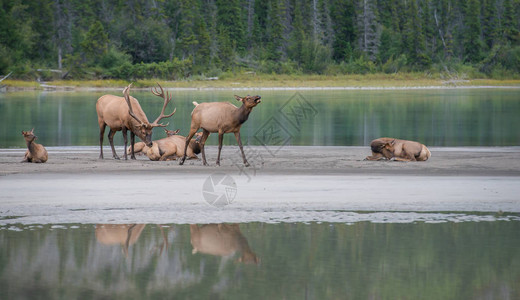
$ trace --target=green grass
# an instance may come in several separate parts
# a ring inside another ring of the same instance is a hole
[[[210,88],[273,87],[408,87],[441,86],[513,86],[520,85],[520,80],[512,79],[503,80],[485,79],[452,80],[444,78],[441,74],[434,75],[423,73],[374,74],[358,75],[292,75],[258,74],[242,73],[244,74],[225,74],[217,80],[202,80],[200,76],[193,79],[188,78],[183,80],[171,81],[148,79],[133,82],[134,88],[145,88],[153,86],[158,82],[164,87],[173,88]],[[121,88],[131,83],[123,80],[62,80],[58,81],[47,82],[48,85],[63,87],[86,88],[92,87],[97,88]],[[5,80],[2,84],[14,89],[42,89],[39,83],[30,81],[12,80]]]

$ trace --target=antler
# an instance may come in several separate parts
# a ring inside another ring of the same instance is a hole
[[[167,115],[164,115],[165,110],[169,102],[171,101],[172,97],[169,93],[170,92],[166,92],[164,95],[164,91],[161,85],[157,82],[157,86],[158,85],[160,89],[160,94],[156,87],[155,87],[150,91],[155,95],[161,97],[164,99],[164,103],[163,107],[159,116],[152,124],[153,126],[160,127],[166,127],[169,123],[165,125],[161,124],[158,124],[159,121],[164,118],[168,118],[172,116],[176,111],[176,107],[174,110],[171,114]]]
[[[142,124],[144,123],[133,113],[132,107],[129,95],[129,90],[132,84],[131,82],[123,91],[123,94],[126,101],[128,105],[129,109],[129,114],[137,121]]]

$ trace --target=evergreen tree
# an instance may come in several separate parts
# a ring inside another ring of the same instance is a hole
[[[358,31],[358,44],[359,50],[365,54],[370,60],[374,61],[378,53],[380,42],[380,26],[378,22],[376,6],[375,0],[359,0],[358,7],[357,25]]]
[[[423,25],[421,21],[416,0],[410,0],[406,12],[408,22],[405,23],[403,38],[404,39],[403,44],[404,49],[409,56],[412,63],[421,66],[427,66],[432,62],[426,52],[425,39],[423,31]]]
[[[94,64],[99,63],[102,56],[107,53],[108,47],[108,36],[104,29],[104,28],[100,21],[96,21],[90,28],[81,44],[84,53],[88,61]]]
[[[484,38],[484,42],[488,49],[492,48],[497,38],[499,29],[499,23],[496,6],[497,5],[496,0],[483,0],[482,34]]]
[[[334,38],[332,46],[334,60],[338,62],[347,60],[347,61],[351,59],[353,54],[353,49],[352,45],[355,44],[356,38],[354,25],[355,23],[355,7],[352,0],[337,0],[332,3],[331,14],[334,33]]]
[[[464,42],[464,51],[465,61],[472,62],[478,62],[482,57],[481,50],[482,46],[481,35],[480,12],[480,5],[479,0],[469,0],[466,13],[465,25],[466,25],[465,35]]]

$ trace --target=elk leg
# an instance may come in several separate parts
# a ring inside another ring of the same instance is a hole
[[[100,154],[99,159],[103,159],[104,158],[103,153],[103,142],[104,134],[106,126],[106,125],[103,121],[103,124],[100,124]]]
[[[251,166],[250,165],[246,159],[246,158],[241,141],[240,134],[240,132],[239,131],[234,133],[238,144],[241,151],[242,156],[244,164],[247,167]]]
[[[194,128],[190,129],[189,135],[186,138],[184,150],[184,154],[182,158],[180,159],[179,164],[179,165],[183,165],[185,161],[186,157],[187,149],[191,139],[195,134],[198,129],[199,128],[195,129]]]
[[[115,130],[110,129],[108,136],[108,137],[110,144],[113,156],[113,158],[118,160],[120,159],[116,153],[115,150],[113,140],[113,138],[116,132]]]
[[[135,135],[133,131],[132,130],[130,134],[131,142],[131,146],[130,144],[131,150],[131,158],[132,160],[136,160],[135,153],[134,145],[135,143]]]
[[[380,153],[372,152],[372,156],[368,156],[363,160],[369,160],[373,161],[380,160],[385,160],[386,158]]]
[[[220,166],[220,162],[221,152],[223,141],[223,134],[225,133],[219,132],[218,138],[219,144],[218,149],[218,153],[217,158],[216,165]]]
[[[122,128],[122,132],[124,141],[124,158],[125,160],[129,159],[127,157],[127,128],[123,126]]]
[[[203,134],[200,141],[201,148],[201,152],[203,163],[203,165],[208,166],[208,164],[206,160],[205,153],[205,144],[206,140],[208,137],[210,133],[207,130],[203,129]],[[186,151],[185,154],[186,156]]]
[[[177,150],[176,146],[171,147],[173,148],[168,148],[161,154],[160,161],[165,161],[172,157],[176,154]]]

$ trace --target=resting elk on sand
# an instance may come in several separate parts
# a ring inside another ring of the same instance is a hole
[[[43,145],[33,142],[38,138],[34,134],[34,128],[30,131],[22,131],[22,135],[23,135],[27,145],[28,150],[26,152],[23,162],[45,163],[48,159],[48,154],[46,150]]]
[[[144,155],[150,148],[147,146],[146,146],[144,142],[138,142],[134,144],[134,154]],[[169,130],[165,128],[164,127],[165,132],[167,135],[167,137],[173,136],[178,134],[180,130],[181,129],[173,130]],[[127,154],[131,154],[131,149],[130,147],[127,151]]]
[[[426,161],[431,157],[431,153],[427,147],[419,142],[384,137],[373,140],[370,145],[372,152],[372,156],[367,156],[364,160],[375,160],[394,159],[398,161]]]
[[[160,140],[154,141],[152,147],[147,149],[145,154],[150,160],[155,161],[160,160],[158,161],[174,160],[180,158],[184,156],[184,152],[185,136],[175,135]],[[195,133],[195,140],[191,140],[187,149],[187,154],[188,159],[197,159],[197,154],[201,152],[200,144],[200,140],[202,133]]]
[[[145,154],[150,160],[154,161],[161,160],[159,161],[174,160],[183,156],[184,145],[186,137],[178,134],[179,130],[174,131],[165,129],[167,136],[168,137],[154,141],[152,147],[147,147],[143,142],[135,143],[135,154]],[[202,132],[200,132],[195,134],[195,139],[190,141],[187,151],[187,155],[188,159],[195,159],[199,158],[195,155],[200,153],[200,137],[202,136]],[[127,153],[130,154],[131,149],[127,149]]]
[[[157,83],[160,89],[160,92],[155,88],[151,90],[154,95],[164,98],[164,104],[160,114],[154,122],[150,123],[147,118],[138,101],[133,97],[129,96],[129,91],[132,84],[128,85],[123,92],[124,97],[120,97],[112,95],[105,95],[99,98],[96,104],[96,108],[98,116],[98,122],[100,130],[100,154],[99,158],[103,160],[103,137],[106,125],[111,129],[108,136],[114,158],[119,159],[115,151],[113,141],[113,137],[116,132],[122,130],[124,141],[124,158],[127,159],[127,154],[126,150],[127,142],[127,130],[131,131],[131,159],[135,159],[134,147],[136,134],[147,146],[152,147],[152,130],[156,127],[164,127],[169,124],[164,125],[158,123],[161,119],[170,117],[175,113],[176,109],[169,115],[164,115],[165,110],[172,97],[168,92],[165,94],[162,87]]]
[[[228,102],[223,102],[201,103],[193,102],[195,107],[192,113],[192,118],[190,131],[186,139],[184,151],[184,155],[180,161],[181,166],[186,158],[187,148],[191,139],[200,128],[204,131],[200,142],[203,164],[208,165],[206,160],[204,146],[207,139],[210,133],[218,133],[218,138],[219,142],[217,159],[216,164],[220,166],[220,158],[224,133],[234,133],[236,139],[242,155],[243,160],[245,167],[249,166],[243,150],[240,135],[240,129],[242,125],[248,118],[253,108],[260,103],[261,96],[252,96],[240,97],[235,95],[236,100],[242,102],[242,106],[239,108]]]

